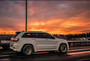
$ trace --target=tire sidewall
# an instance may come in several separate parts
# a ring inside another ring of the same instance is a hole
[[[22,50],[22,52],[23,54],[28,56],[32,54],[33,52],[33,47],[30,45],[25,45]],[[29,54],[25,53],[25,50],[28,46],[31,50],[31,54]]]
[[[67,45],[66,44],[61,44],[59,48],[60,53],[66,53],[67,51]],[[62,51],[61,48],[63,45],[65,46],[65,51]]]

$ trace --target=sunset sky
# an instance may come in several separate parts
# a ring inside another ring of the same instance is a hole
[[[90,32],[90,1],[44,1],[46,0],[42,1],[41,0],[39,1],[35,1],[29,0],[28,3],[28,31],[42,31],[54,34],[74,34],[81,33]],[[9,33],[7,32],[12,32],[12,33],[17,31],[21,31],[25,29],[25,1],[23,0],[24,1],[19,0],[18,2],[18,0],[14,1],[7,0],[5,1],[0,1],[0,33],[6,32]]]

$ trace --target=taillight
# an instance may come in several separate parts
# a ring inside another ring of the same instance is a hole
[[[14,38],[11,40],[17,42],[19,39],[18,38]]]

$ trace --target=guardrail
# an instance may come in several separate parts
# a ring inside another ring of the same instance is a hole
[[[69,40],[68,43],[70,47],[79,46],[90,46],[90,40]]]

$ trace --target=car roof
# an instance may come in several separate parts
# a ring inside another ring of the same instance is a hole
[[[37,31],[22,31],[25,33],[45,33],[47,32]]]

